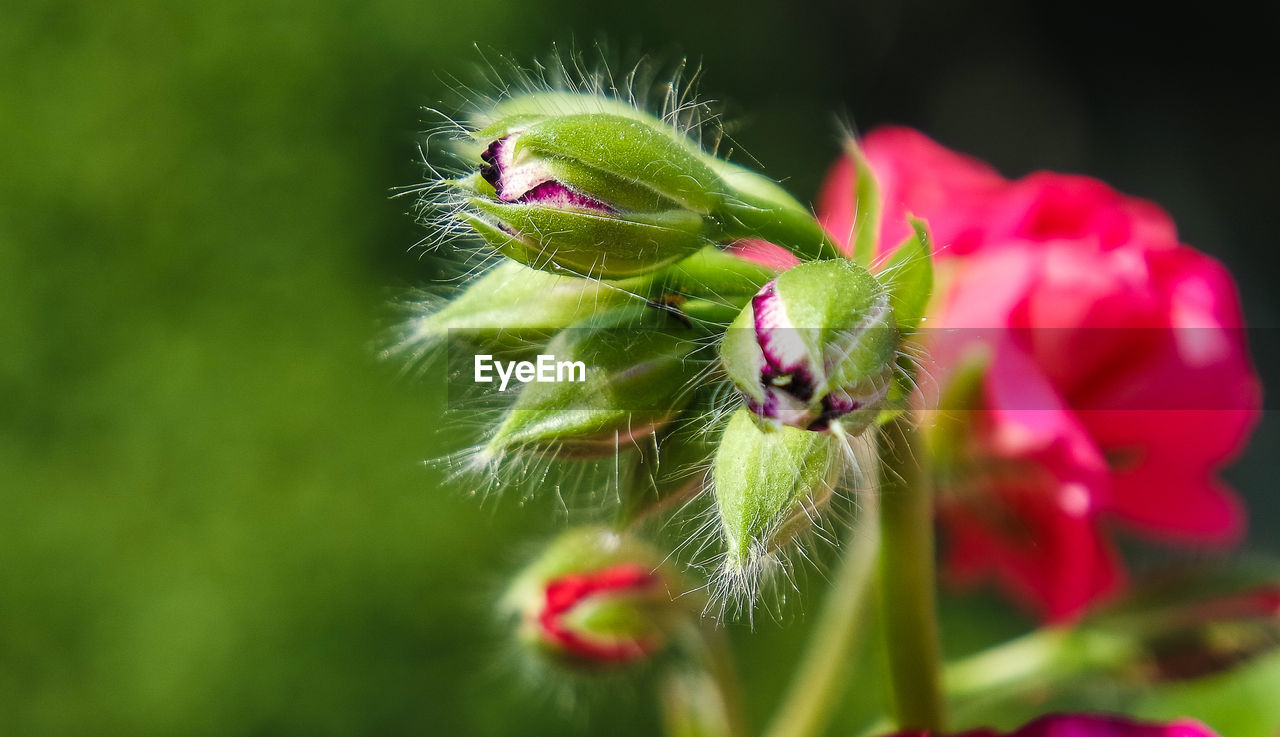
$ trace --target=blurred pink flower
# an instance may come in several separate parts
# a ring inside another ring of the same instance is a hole
[[[935,377],[944,383],[965,358],[983,349],[989,361],[967,427],[942,489],[940,515],[949,539],[948,572],[955,581],[973,581],[993,573],[1008,590],[1052,620],[1070,618],[1123,583],[1123,572],[1106,532],[1113,522],[1168,543],[1226,545],[1241,535],[1244,517],[1237,499],[1215,475],[1240,450],[1260,411],[1261,389],[1248,357],[1237,293],[1230,275],[1213,259],[1179,243],[1172,221],[1154,204],[1123,195],[1090,177],[1041,172],[1010,182],[982,162],[947,150],[916,131],[890,127],[869,134],[861,145],[884,195],[880,256],[908,236],[907,212],[928,220],[935,242],[939,279],[928,323]],[[853,227],[853,167],[847,158],[837,163],[824,189],[819,216],[833,236],[846,239]]]
[[[1053,715],[1038,719],[1008,734],[1007,737],[1217,737],[1216,733],[1200,723],[1185,719],[1164,725],[1135,722],[1124,718],[1100,715]],[[979,729],[960,734],[953,737],[1002,737],[1001,733],[988,729]],[[894,737],[931,737],[926,732],[905,732]]]

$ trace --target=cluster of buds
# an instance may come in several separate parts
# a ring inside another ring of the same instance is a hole
[[[652,664],[664,653],[681,650],[663,691],[672,729],[707,735],[738,733],[727,697],[705,656],[709,637],[697,622],[706,604],[663,551],[643,538],[645,520],[684,513],[685,502],[699,495],[715,512],[722,595],[742,597],[749,607],[771,563],[828,514],[838,491],[876,444],[859,440],[909,408],[915,372],[904,346],[922,321],[933,288],[932,249],[924,223],[910,219],[910,236],[873,268],[880,219],[874,180],[859,153],[858,195],[868,199],[847,257],[801,203],[765,177],[709,154],[687,132],[632,105],[594,93],[536,92],[509,98],[474,118],[457,145],[467,171],[444,185],[450,194],[423,209],[445,213],[452,234],[460,222],[498,262],[446,305],[421,309],[404,337],[404,348],[417,353],[451,335],[489,353],[544,352],[585,370],[580,381],[524,382],[486,436],[477,456],[486,472],[507,457],[572,462],[606,459],[619,502],[613,526],[576,528],[560,536],[517,575],[502,601],[523,645],[541,661],[589,672]],[[1280,646],[1280,589],[1272,580],[1217,592],[1191,586],[1192,593],[1105,611],[1016,649],[1027,670],[1006,669],[1006,682],[1034,683],[1034,673],[1119,673],[1169,681],[1212,673]],[[883,539],[897,538],[881,556],[882,600],[900,599],[931,616],[931,564],[907,566],[932,559],[930,524],[929,497],[908,498],[905,478],[896,504],[881,513]],[[1106,737],[1213,737],[1189,722],[1160,727],[1101,717],[1069,716],[1034,721],[1009,737],[1073,734]],[[930,726],[920,737],[941,734],[940,697],[935,692],[899,708],[899,726]],[[891,662],[896,699],[908,692],[901,675],[920,675],[909,659],[938,660],[927,624],[914,623],[920,651]],[[775,266],[742,256],[743,241],[760,241],[787,249],[799,264]],[[973,679],[990,693],[988,660],[949,670],[950,686]],[[945,461],[948,436],[939,432],[932,450]],[[905,468],[901,463],[880,473],[881,482]],[[965,737],[999,737],[981,729]],[[890,441],[907,422],[893,423]]]
[[[766,177],[707,153],[687,132],[632,105],[597,95],[542,92],[513,97],[476,116],[456,147],[468,171],[446,184],[450,194],[423,207],[465,225],[499,261],[446,304],[423,305],[405,333],[403,346],[415,354],[450,337],[485,353],[511,355],[538,352],[587,367],[580,382],[524,382],[487,434],[473,467],[487,470],[509,458],[573,463],[603,459],[612,468],[620,502],[614,526],[568,532],[516,578],[504,599],[525,644],[559,663],[607,668],[647,661],[669,646],[694,597],[674,603],[671,595],[685,591],[656,551],[637,537],[641,522],[665,514],[682,514],[690,497],[702,494],[717,514],[725,593],[751,595],[768,564],[824,515],[849,467],[848,440],[871,429],[895,404],[902,340],[911,332],[903,317],[929,285],[893,279],[894,268],[875,273],[844,256],[806,207]],[[744,241],[765,241],[789,250],[802,264],[788,269],[747,258],[735,247]],[[633,472],[618,474],[625,456]]]

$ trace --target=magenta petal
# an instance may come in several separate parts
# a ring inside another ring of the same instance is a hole
[[[1041,717],[1010,733],[1006,737],[1219,737],[1215,732],[1199,722],[1188,719],[1180,719],[1165,725],[1135,721],[1126,717],[1096,714],[1059,714]],[[1002,737],[994,730],[982,728],[954,735],[951,737]],[[892,737],[930,737],[927,732],[900,732]]]
[[[1215,733],[1207,727],[1192,720],[1179,720],[1166,725],[1137,722],[1123,717],[1104,715],[1053,715],[1040,718],[1012,733],[1009,737],[1218,737]]]
[[[1152,458],[1133,469],[1114,475],[1112,509],[1118,518],[1151,537],[1176,542],[1215,545],[1229,544],[1240,540],[1245,524],[1244,510],[1238,497],[1230,489],[1214,480],[1212,471],[1185,467],[1175,458]]]

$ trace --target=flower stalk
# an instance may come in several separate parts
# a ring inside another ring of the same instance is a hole
[[[926,455],[910,420],[899,416],[883,427],[880,508],[881,553],[880,560],[880,609],[891,683],[894,720],[898,728],[941,733],[945,722],[941,672],[941,653],[936,611],[933,502],[926,469],[920,467]]]

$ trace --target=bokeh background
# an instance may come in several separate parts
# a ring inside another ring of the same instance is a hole
[[[797,193],[811,198],[837,149],[837,121],[909,123],[1016,176],[1042,166],[1091,174],[1168,207],[1188,241],[1223,259],[1237,274],[1252,325],[1277,325],[1275,172],[1280,166],[1277,99],[1270,58],[1276,10],[1219,3],[1201,12],[1162,10],[1159,18],[1078,4],[674,2],[651,4],[557,0],[147,1],[30,0],[0,9],[0,641],[0,733],[15,735],[421,735],[656,734],[645,692],[612,685],[565,716],[563,692],[520,678],[489,610],[504,577],[563,517],[549,500],[477,502],[421,461],[444,453],[441,387],[399,378],[371,350],[394,296],[435,276],[436,264],[408,250],[422,235],[388,189],[421,180],[415,159],[424,106],[446,99],[444,79],[472,79],[484,53],[530,59],[558,43],[586,47],[602,36],[619,48],[702,61],[705,94],[726,102],[739,146]],[[1199,715],[1231,737],[1273,737],[1280,720],[1280,661],[1273,659],[1205,685],[1088,698],[1151,716]],[[766,715],[803,639],[813,598],[798,596],[781,621],[729,627],[743,661],[753,715]],[[1248,550],[1280,556],[1280,508],[1274,495],[1280,421],[1270,412],[1231,477],[1254,513]],[[947,647],[961,653],[1027,626],[993,596],[948,597]],[[1269,386],[1280,380],[1268,329],[1253,345]],[[851,734],[869,715],[851,704],[832,733]],[[1142,552],[1139,564],[1163,561],[1163,553]],[[872,667],[864,691],[880,689]]]

